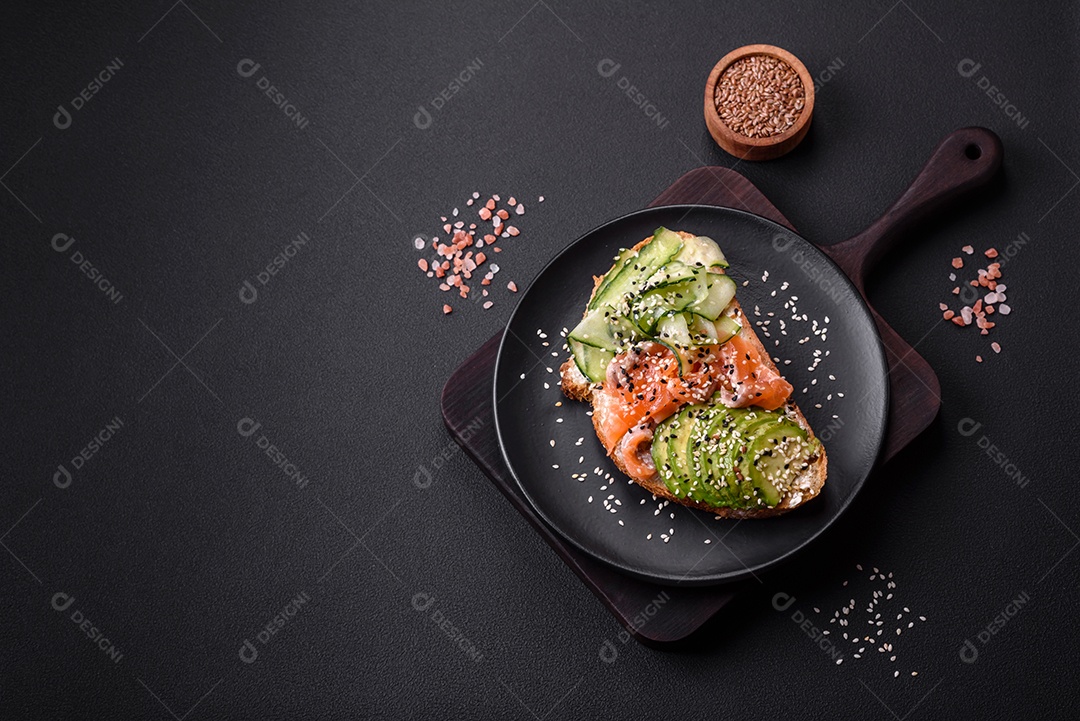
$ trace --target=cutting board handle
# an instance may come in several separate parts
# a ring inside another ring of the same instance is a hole
[[[1001,141],[995,133],[983,127],[966,127],[950,133],[938,145],[927,162],[907,189],[888,210],[864,231],[849,239],[823,249],[845,272],[865,296],[863,284],[867,273],[903,233],[906,229],[924,220],[949,202],[970,190],[986,184],[996,173],[1002,161],[1003,153]]]

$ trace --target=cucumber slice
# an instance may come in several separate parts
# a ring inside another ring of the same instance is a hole
[[[696,276],[696,271],[688,265],[678,261],[673,261],[668,263],[661,268],[649,278],[644,288],[646,291],[661,288],[692,279]]]
[[[669,311],[661,305],[657,305],[647,308],[641,308],[636,306],[633,312],[634,318],[634,326],[645,336],[651,338],[656,335],[656,326],[660,319],[667,315]]]
[[[653,239],[639,250],[622,259],[622,264],[608,272],[589,304],[589,310],[605,305],[621,309],[625,304],[625,298],[638,292],[653,275],[682,249],[682,239],[675,233],[664,228],[658,228],[654,233]]]
[[[612,351],[585,344],[574,339],[569,339],[568,343],[571,349],[576,364],[579,369],[591,382],[597,383],[605,381],[607,369],[616,354]]]
[[[741,326],[731,317],[726,315],[722,315],[713,322],[716,331],[717,343],[721,344],[729,340],[741,331]]]
[[[621,250],[615,259],[612,267],[602,278],[594,294],[594,298],[602,296],[606,291],[607,287],[614,281],[628,264],[632,257],[636,257],[638,251],[627,248]]]
[[[681,378],[691,365],[686,351],[673,343],[664,340],[660,338],[654,338],[654,341],[668,348],[674,355],[678,363],[678,373]]]
[[[619,352],[625,345],[634,341],[642,333],[627,319],[617,314],[609,307],[603,306],[587,312],[584,318],[571,332],[568,337],[583,344],[615,352]]]
[[[663,316],[657,323],[655,341],[665,346],[672,351],[678,361],[680,378],[689,369],[693,362],[690,356],[691,338],[685,317],[681,314]]]
[[[688,327],[691,339],[691,343],[696,346],[716,345],[723,341],[718,340],[718,332],[714,322],[701,316],[690,314],[688,321]]]
[[[723,253],[715,242],[711,238],[704,236],[698,236],[685,242],[683,248],[675,259],[689,266],[708,268],[727,268],[729,265]]]
[[[689,348],[691,344],[691,337],[685,316],[681,314],[670,314],[660,319],[657,324],[657,339],[682,348]]]
[[[677,283],[648,291],[640,296],[633,305],[636,313],[646,312],[655,308],[661,308],[666,312],[680,312],[696,305],[706,299],[708,292],[708,286],[699,278],[695,276]]]
[[[721,274],[710,274],[711,281],[705,298],[691,306],[693,312],[710,320],[717,320],[735,296],[736,284],[729,276]]]
[[[714,321],[692,313],[687,315],[688,319],[688,326],[691,336],[692,344],[696,346],[705,345],[720,345],[728,341],[741,330],[741,326],[730,316],[722,315]]]

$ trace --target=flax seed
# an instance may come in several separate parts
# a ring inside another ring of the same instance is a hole
[[[771,56],[758,54],[743,58],[733,63],[721,74],[715,89],[714,102],[721,120],[733,131],[748,137],[767,137],[785,132],[793,125],[804,108],[806,92],[798,73],[784,61]]]

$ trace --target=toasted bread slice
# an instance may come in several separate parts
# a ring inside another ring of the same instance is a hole
[[[819,494],[825,483],[827,472],[827,458],[824,448],[811,460],[809,467],[800,474],[776,506],[770,508],[742,509],[715,506],[689,498],[674,496],[657,473],[647,478],[636,475],[627,469],[620,452],[621,440],[609,455],[621,472],[654,495],[684,505],[713,513],[718,517],[743,519],[768,517],[780,515],[804,504]],[[580,372],[572,356],[560,366],[561,387],[566,397],[593,404],[593,423],[598,432],[603,420],[605,403],[597,403],[598,395],[605,392],[602,384],[591,382]],[[765,363],[779,374],[778,370],[745,316],[737,300],[733,300],[725,312],[740,322],[740,335],[756,348]],[[782,409],[787,416],[805,430],[812,440],[815,436],[812,429],[795,402],[789,399]],[[604,276],[594,277],[594,294]],[[650,236],[634,246],[635,251],[651,240]],[[691,234],[679,231],[680,237],[689,238]]]

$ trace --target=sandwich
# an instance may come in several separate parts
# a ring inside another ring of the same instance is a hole
[[[792,397],[792,387],[782,376],[735,299],[736,283],[726,272],[729,263],[713,239],[659,227],[650,237],[618,254],[612,267],[596,281],[582,320],[566,337],[571,356],[560,368],[561,388],[566,396],[592,405],[592,421],[599,441],[620,471],[655,496],[727,518],[762,518],[783,514],[820,495],[827,475],[827,453]]]

